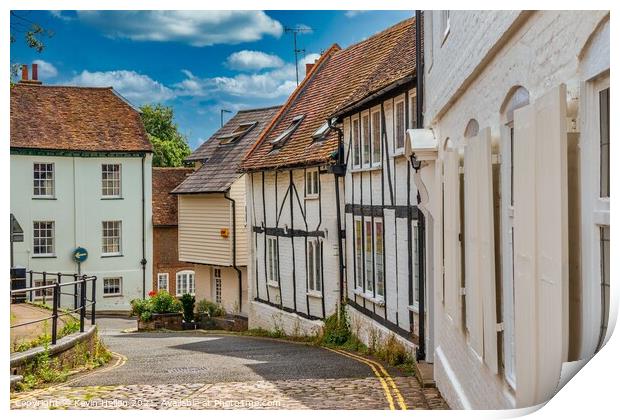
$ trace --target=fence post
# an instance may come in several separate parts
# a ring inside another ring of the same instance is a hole
[[[32,288],[33,286],[33,270],[30,270],[29,273],[29,287]],[[30,297],[30,302],[33,302],[33,292],[31,289],[29,293]]]
[[[77,310],[78,308],[78,275],[76,274],[73,275],[74,279],[74,310]]]
[[[52,344],[56,344],[57,338],[58,316],[58,310],[60,295],[60,282],[58,281],[54,283],[53,294],[52,323]],[[42,290],[47,291],[47,288]]]
[[[92,282],[92,287],[91,308],[91,325],[95,325],[96,321],[95,308],[96,310],[96,285],[97,277],[93,275]]]
[[[46,305],[46,302],[47,288],[43,288],[45,289],[41,289],[43,293],[42,292],[43,305]],[[43,271],[42,276],[43,276],[42,285],[47,285],[47,279],[46,281],[47,273]]]
[[[82,276],[82,281],[80,285],[80,332],[84,332],[84,326],[85,314],[86,306],[85,308],[86,300],[86,275]]]

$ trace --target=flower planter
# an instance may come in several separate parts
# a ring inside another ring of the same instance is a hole
[[[235,315],[230,315],[223,317],[213,317],[208,320],[203,328],[208,329],[222,330],[231,331],[246,331],[248,328],[248,319],[241,316]]]
[[[144,321],[139,318],[138,321],[138,331],[145,331],[161,329],[178,330],[183,330],[183,315],[180,313],[164,313],[162,314],[152,314],[150,321]]]

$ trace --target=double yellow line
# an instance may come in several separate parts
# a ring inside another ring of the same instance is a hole
[[[406,410],[408,409],[403,397],[390,374],[386,370],[383,365],[375,361],[356,354],[351,353],[343,350],[325,347],[326,349],[365,364],[370,367],[379,380],[381,384],[388,402],[390,410],[396,410],[395,400],[398,405],[400,410]]]

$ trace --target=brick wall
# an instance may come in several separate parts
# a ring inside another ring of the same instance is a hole
[[[183,270],[195,270],[195,265],[190,263],[184,262],[178,260],[178,243],[177,234],[178,230],[176,226],[165,227],[157,226],[153,228],[153,290],[157,290],[157,279],[159,273],[168,273],[169,283],[169,291],[172,295],[176,293],[176,273]]]

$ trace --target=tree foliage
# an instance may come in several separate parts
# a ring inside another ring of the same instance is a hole
[[[30,20],[27,16],[27,12],[21,11],[11,11],[10,32],[10,44],[16,42],[18,34],[22,35],[25,43],[30,48],[40,53],[45,49],[45,45],[44,38],[50,38],[55,34],[51,30],[44,28],[37,23]],[[11,63],[11,69],[10,73],[11,79],[11,83],[17,76],[21,65],[17,63]]]
[[[153,166],[160,167],[174,167],[183,166],[184,160],[191,152],[185,136],[178,132],[178,127],[174,122],[174,114],[171,107],[167,107],[161,104],[154,105],[144,105],[140,108],[143,123],[154,150],[153,162]]]

